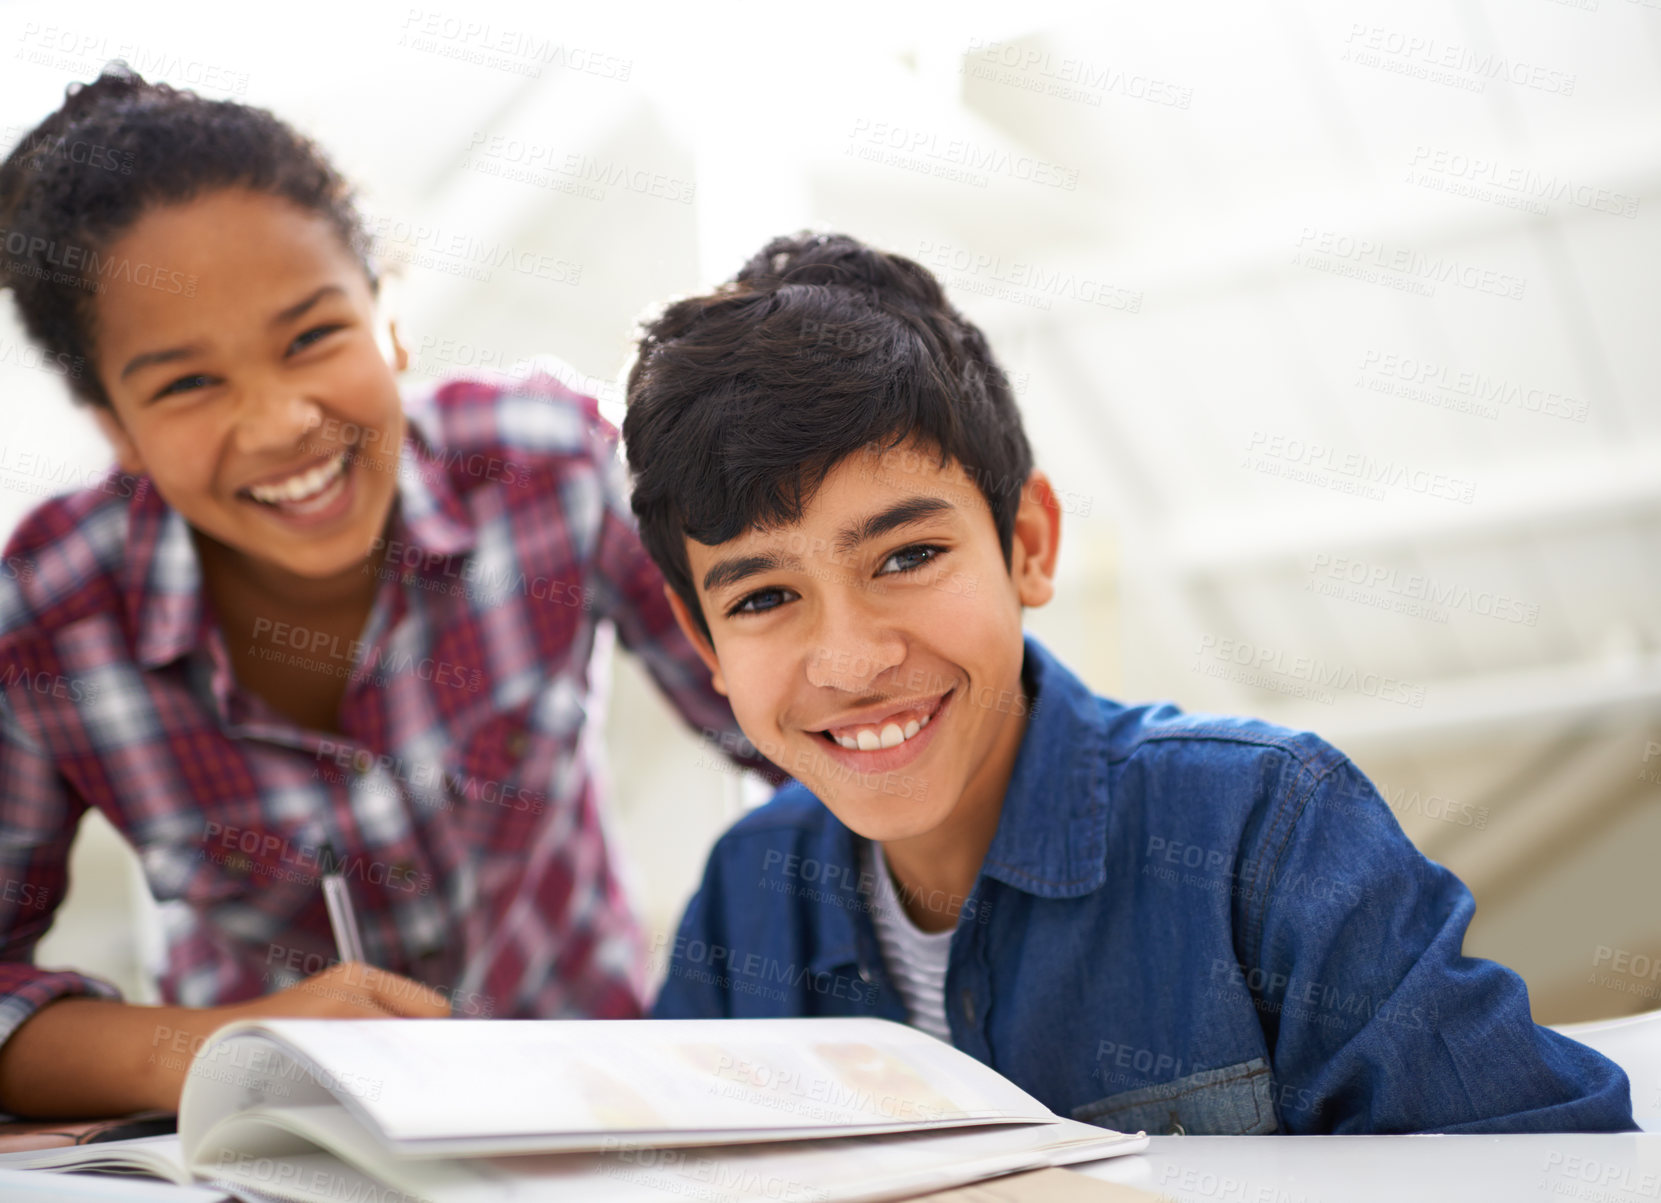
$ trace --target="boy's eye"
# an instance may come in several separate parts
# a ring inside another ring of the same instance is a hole
[[[932,562],[944,553],[944,549],[933,545],[920,544],[906,547],[895,552],[885,559],[877,575],[905,573],[917,570]]]
[[[795,595],[789,590],[781,588],[766,588],[746,595],[725,612],[728,618],[744,614],[759,614],[778,607]]]
[[[213,383],[213,378],[203,374],[194,374],[175,379],[166,385],[156,393],[153,399],[157,400],[172,395],[177,395],[207,387]]]
[[[305,349],[331,334],[343,328],[339,325],[322,325],[308,330],[297,336],[290,345],[291,352]]]

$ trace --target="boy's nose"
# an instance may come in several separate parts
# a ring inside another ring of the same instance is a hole
[[[880,675],[900,665],[905,660],[906,644],[900,633],[863,611],[846,610],[821,622],[818,637],[810,646],[807,654],[806,673],[811,685],[851,692],[866,691]]]

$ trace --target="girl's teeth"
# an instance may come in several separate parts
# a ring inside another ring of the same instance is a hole
[[[258,501],[270,504],[276,504],[297,502],[317,494],[331,483],[344,470],[346,453],[342,452],[330,461],[275,485],[255,486],[249,488],[249,493]]]

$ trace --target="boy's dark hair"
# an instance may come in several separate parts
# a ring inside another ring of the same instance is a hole
[[[708,637],[709,631],[689,571],[684,538],[715,546],[754,528],[794,522],[828,474],[851,454],[889,449],[913,437],[939,453],[941,465],[954,461],[975,481],[989,505],[1007,564],[1022,489],[1032,469],[1032,456],[1007,379],[996,364],[982,332],[951,305],[929,271],[909,259],[867,247],[849,236],[802,234],[774,239],[714,293],[676,301],[644,329],[628,381],[624,439],[634,482],[632,501],[644,545]]]
[[[241,187],[283,198],[330,221],[375,286],[367,239],[347,184],[315,145],[266,110],[230,101],[207,101],[192,92],[147,82],[121,62],[114,62],[90,85],[70,84],[63,105],[27,134],[0,165],[0,287],[12,288],[27,334],[56,362],[76,367],[65,376],[78,400],[99,406],[110,405],[93,364],[93,303],[105,277],[134,269],[110,260],[106,250],[152,206],[185,202],[220,188]]]

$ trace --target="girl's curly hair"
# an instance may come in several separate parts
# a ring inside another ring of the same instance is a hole
[[[63,105],[22,138],[0,166],[0,286],[12,289],[26,332],[48,357],[77,368],[64,377],[78,400],[106,408],[110,402],[92,365],[94,344],[93,302],[107,280],[133,269],[110,258],[107,250],[152,206],[182,203],[221,188],[240,187],[283,198],[328,220],[376,284],[368,240],[350,187],[317,146],[266,110],[236,102],[207,100],[190,91],[147,81],[116,60],[92,84],[70,84]]]

